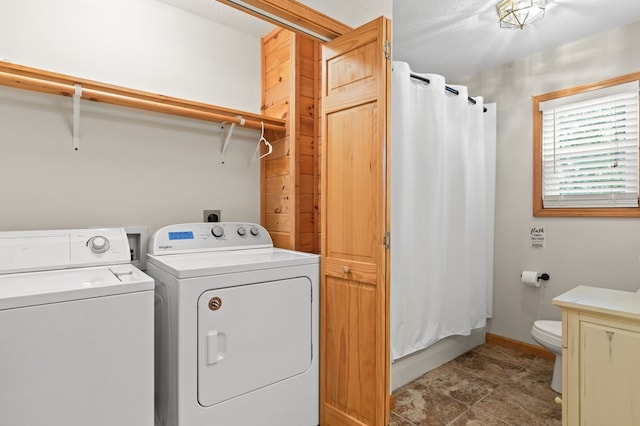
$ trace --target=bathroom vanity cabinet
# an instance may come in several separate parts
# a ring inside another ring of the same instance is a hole
[[[579,286],[553,299],[553,303],[562,308],[563,336],[563,380],[562,393],[563,425],[640,425],[640,369],[637,364],[640,359],[640,294],[631,292],[584,286]]]

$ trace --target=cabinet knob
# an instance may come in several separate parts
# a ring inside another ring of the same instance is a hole
[[[559,405],[562,405],[562,399],[559,397],[555,397],[555,403]]]
[[[342,270],[344,274],[348,274],[350,272],[350,268],[349,267],[345,265]]]

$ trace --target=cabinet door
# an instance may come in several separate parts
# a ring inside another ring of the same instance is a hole
[[[321,337],[321,424],[326,425],[384,425],[388,419],[389,374],[387,253],[382,240],[388,228],[387,188],[388,116],[388,92],[391,62],[385,57],[384,46],[390,35],[390,21],[380,18],[325,44],[323,51],[323,158],[322,245]]]
[[[638,364],[640,360],[640,332],[628,329],[622,324],[607,324],[580,320],[580,425],[603,425],[630,426],[640,424],[640,369]]]

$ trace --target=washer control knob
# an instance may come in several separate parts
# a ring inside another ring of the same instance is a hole
[[[110,242],[106,237],[102,236],[94,236],[87,241],[87,245],[92,253],[99,254],[105,253],[109,250],[110,246]]]
[[[245,236],[246,234],[246,229],[244,227],[240,226],[237,230],[237,234],[240,236]]]
[[[222,237],[224,234],[224,229],[220,226],[214,226],[211,231],[212,235],[217,238]]]
[[[250,228],[250,232],[252,236],[258,236],[259,232],[259,229],[256,227],[254,226]]]

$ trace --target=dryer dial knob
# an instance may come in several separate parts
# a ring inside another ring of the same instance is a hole
[[[242,226],[237,229],[237,234],[240,236],[245,236],[246,234],[246,229]]]
[[[94,236],[87,241],[87,245],[92,253],[99,254],[104,253],[108,251],[110,247],[110,243],[107,237],[101,236]]]
[[[212,235],[217,238],[222,237],[224,234],[224,229],[220,226],[214,226],[211,231]]]
[[[250,231],[251,235],[256,236],[258,236],[259,232],[259,230],[258,228],[254,226],[255,227],[251,227]]]

